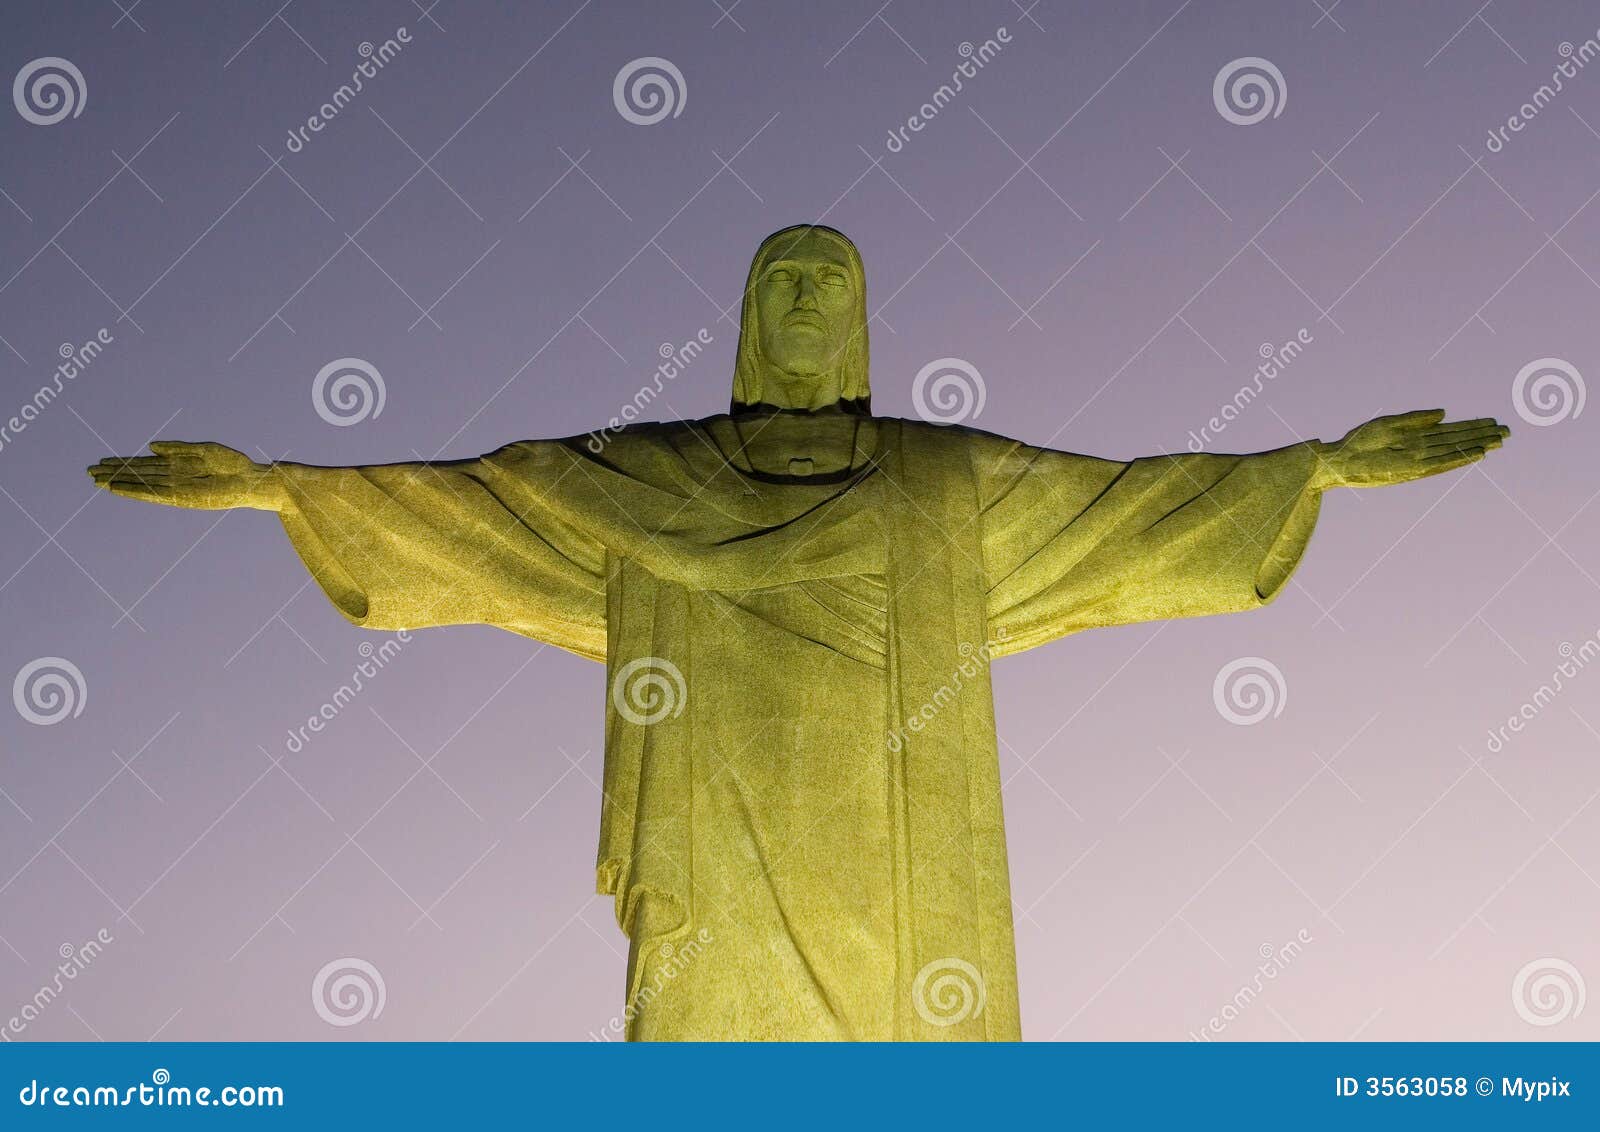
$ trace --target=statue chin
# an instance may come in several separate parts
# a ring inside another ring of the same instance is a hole
[[[829,360],[822,351],[808,351],[803,354],[780,353],[773,358],[765,383],[768,391],[764,400],[789,409],[814,410],[837,402],[842,395],[841,376],[829,364]]]
[[[770,368],[776,379],[787,384],[819,381],[828,369],[826,351],[820,348],[814,349],[779,349],[769,352]]]

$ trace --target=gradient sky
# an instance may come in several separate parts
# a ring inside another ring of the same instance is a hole
[[[1513,379],[1539,358],[1600,374],[1600,62],[1491,153],[1486,141],[1600,25],[1593,5],[1470,0],[1061,3],[462,3],[223,4],[77,0],[7,6],[0,63],[11,77],[42,56],[68,58],[84,78],[81,114],[48,126],[0,113],[0,422],[49,381],[61,347],[107,333],[105,352],[0,453],[0,676],[58,656],[83,673],[82,713],[46,726],[0,711],[0,1027],[53,978],[62,945],[113,938],[19,1039],[585,1039],[621,1011],[625,942],[593,884],[605,685],[602,667],[485,626],[424,631],[303,751],[285,744],[384,636],[353,629],[314,588],[271,515],[155,509],[94,492],[82,468],[160,437],[227,441],[260,457],[340,464],[474,455],[513,440],[598,428],[651,377],[661,344],[713,339],[659,405],[669,418],[723,411],[730,391],[738,291],[759,238],[789,223],[821,220],[854,236],[867,262],[876,411],[913,416],[912,378],[934,358],[964,358],[987,387],[979,426],[1038,444],[1120,458],[1177,450],[1253,375],[1260,347],[1307,334],[1305,352],[1209,447],[1248,452],[1342,432],[1374,414],[1437,406],[1512,424],[1508,447],[1469,472],[1390,490],[1330,495],[1301,573],[1273,607],[1249,615],[1093,631],[995,666],[1026,1037],[1184,1040],[1256,983],[1264,951],[1311,939],[1215,1039],[1600,1039],[1600,1008],[1556,1001],[1555,1025],[1513,996],[1543,976],[1600,979],[1600,672],[1581,670],[1498,751],[1488,738],[1600,630],[1599,408],[1536,426],[1514,404]],[[382,973],[384,1011],[349,1028],[325,1025],[310,1001],[317,972],[353,956]],[[349,428],[327,424],[311,401],[317,371],[350,356],[382,373],[384,412]],[[1213,678],[1239,657],[1264,657],[1282,674],[1281,713],[1247,727],[1228,722],[1213,703]],[[632,125],[612,102],[613,76],[639,57],[668,58],[684,76],[680,114]],[[1279,115],[1237,126],[1212,101],[1217,72],[1245,56],[1269,59],[1283,77]],[[412,40],[297,154],[286,139],[399,26]],[[886,140],[1000,26],[1011,40],[899,153]]]

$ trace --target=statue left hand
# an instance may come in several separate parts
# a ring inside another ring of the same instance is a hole
[[[1490,417],[1444,423],[1444,410],[1427,410],[1378,417],[1351,430],[1341,441],[1321,444],[1315,484],[1318,488],[1383,486],[1406,482],[1459,468],[1482,459],[1487,452],[1500,446],[1511,431]]]

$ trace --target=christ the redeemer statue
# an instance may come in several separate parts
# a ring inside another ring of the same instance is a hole
[[[1117,461],[1040,448],[988,433],[871,415],[864,271],[855,245],[834,229],[800,225],[767,237],[754,257],[745,291],[730,413],[561,440],[517,441],[477,459],[350,467],[262,464],[218,443],[153,442],[151,457],[106,459],[88,470],[97,484],[123,496],[184,507],[275,510],[306,567],[346,619],[379,631],[475,622],[499,626],[608,665],[609,683],[598,879],[629,939],[627,1033],[633,1039],[1015,1039],[1020,1036],[1013,930],[989,662],[1087,628],[1254,609],[1282,590],[1309,539],[1326,488],[1395,484],[1463,467],[1499,446],[1510,430],[1487,418],[1444,424],[1442,410],[1378,417],[1331,444],[1313,440],[1257,455],[1186,454]]]

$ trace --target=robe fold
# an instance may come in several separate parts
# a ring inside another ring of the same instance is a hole
[[[1192,454],[1118,462],[1038,448],[975,430],[876,417],[872,457],[841,476],[775,480],[739,471],[729,417],[690,422],[630,427],[593,452],[585,439],[517,442],[475,460],[338,468],[276,464],[291,501],[281,520],[308,570],[347,619],[375,630],[476,622],[500,626],[607,664],[606,745],[597,881],[630,941],[625,1014],[631,1039],[1017,1039],[1021,1034],[989,662],[1085,628],[1250,609],[1273,599],[1297,565],[1316,519],[1315,456],[1307,444],[1249,456]]]

